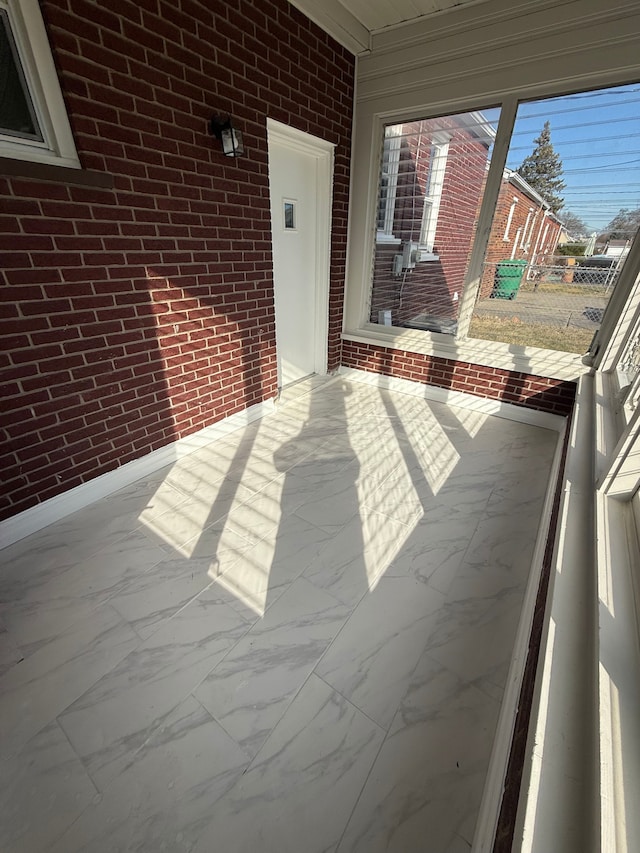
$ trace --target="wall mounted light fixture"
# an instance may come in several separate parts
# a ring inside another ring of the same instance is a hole
[[[237,157],[244,154],[244,149],[242,136],[241,132],[232,126],[232,121],[229,115],[225,117],[214,113],[210,121],[210,132],[221,142],[224,155],[230,157]]]

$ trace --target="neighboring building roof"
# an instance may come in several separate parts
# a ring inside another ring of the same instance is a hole
[[[472,132],[472,134],[488,147],[493,144],[496,137],[496,130],[489,122],[483,113],[479,111],[474,111],[466,114],[461,114],[456,117],[461,125]]]
[[[541,207],[545,209],[550,209],[549,203],[516,171],[505,167],[503,175],[505,180],[517,187],[534,201]]]

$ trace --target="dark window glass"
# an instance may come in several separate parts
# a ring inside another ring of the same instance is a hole
[[[285,229],[289,230],[293,230],[296,228],[295,217],[295,208],[294,203],[290,202],[284,202],[284,215]]]
[[[11,29],[6,11],[0,11],[0,133],[27,139],[42,141],[43,137],[40,132]]]

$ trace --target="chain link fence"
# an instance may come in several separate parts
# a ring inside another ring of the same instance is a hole
[[[620,274],[623,260],[614,257],[601,256],[593,258],[556,257],[543,264],[529,264],[524,261],[504,261],[497,263],[486,263],[469,333],[471,337],[577,353],[586,352],[595,333],[601,324],[603,313]]]

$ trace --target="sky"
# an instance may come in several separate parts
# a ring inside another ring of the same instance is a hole
[[[566,203],[558,216],[568,211],[576,215],[592,230],[601,231],[622,208],[640,209],[640,83],[611,88],[524,103],[519,106],[506,165],[515,170],[532,151],[546,120],[550,121],[551,141],[563,164],[563,176],[566,186],[562,193]],[[497,127],[499,109],[482,110],[486,118]]]
[[[640,209],[640,83],[525,103],[519,107],[507,161],[508,167],[516,169],[535,146],[534,140],[540,133],[546,120],[550,121],[551,141],[563,164],[566,187],[562,193],[566,203],[559,214],[569,211],[579,217],[593,230],[603,229],[621,208]]]

